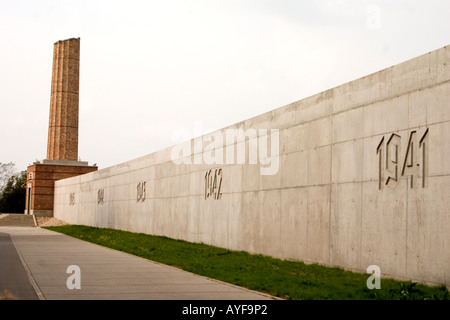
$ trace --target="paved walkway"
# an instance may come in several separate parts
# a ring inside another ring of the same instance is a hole
[[[125,253],[107,248],[37,227],[0,227],[4,246],[9,248],[9,255],[0,257],[0,272],[6,275],[13,269],[23,271],[20,282],[8,289],[20,299],[76,300],[74,299],[93,300],[125,300],[129,299],[138,300],[253,300],[276,299],[271,296],[200,276]],[[31,284],[36,291],[36,295],[28,295],[16,289],[23,284],[24,273],[28,277]],[[80,289],[69,289],[66,283],[75,284],[76,273],[67,273],[68,267],[73,265],[78,266],[80,271]],[[15,247],[18,254],[15,259],[11,249],[11,244]],[[8,236],[12,239],[8,244]]]
[[[39,298],[30,282],[28,273],[23,265],[20,257],[9,234],[0,232],[0,297],[6,298],[7,295],[13,295],[9,297],[20,297],[27,300],[35,300]]]

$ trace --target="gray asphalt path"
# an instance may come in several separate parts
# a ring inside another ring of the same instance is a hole
[[[0,299],[4,299],[8,296],[12,298],[24,300],[37,300],[38,296],[30,281],[29,276],[14,245],[9,233],[0,233]]]
[[[41,228],[19,227],[0,227],[2,248],[1,268],[5,271],[4,278],[12,292],[17,294],[19,299],[32,298],[24,293],[30,291],[30,285],[35,289],[38,298],[52,300],[219,300],[271,300],[276,298],[271,296],[215,280],[200,276],[125,253],[100,246]],[[30,275],[28,285],[26,281],[27,272]],[[80,288],[69,288],[80,284]],[[79,272],[71,268],[78,268]]]

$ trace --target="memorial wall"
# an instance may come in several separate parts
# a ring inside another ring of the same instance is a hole
[[[128,162],[87,174],[55,182],[54,216],[69,223],[125,230],[163,236],[281,258],[333,266],[363,272],[371,265],[379,265],[382,276],[450,286],[450,47],[445,47],[408,61],[222,129]]]

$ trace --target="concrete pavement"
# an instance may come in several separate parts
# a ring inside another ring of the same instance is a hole
[[[0,232],[0,299],[5,299],[8,295],[12,298],[19,298],[26,300],[35,300],[39,298],[30,282],[28,273],[24,266],[11,238],[10,234]]]
[[[29,277],[30,283],[34,288],[36,292],[35,298],[53,300],[152,300],[268,300],[277,299],[271,296],[215,280],[200,276],[142,258],[90,243],[38,227],[0,227],[0,231],[6,239],[6,233],[10,236],[20,258],[15,260],[18,269],[19,267],[19,260]],[[70,289],[67,287],[76,284],[79,279],[80,289]],[[69,266],[79,267],[79,273],[73,270],[68,273]],[[0,262],[0,267],[5,269],[6,263],[2,258]],[[32,299],[33,297],[23,296],[18,299]],[[11,288],[11,293],[16,289]]]

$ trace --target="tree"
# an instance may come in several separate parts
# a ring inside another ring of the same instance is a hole
[[[10,176],[1,190],[0,195],[0,212],[7,213],[23,213],[25,209],[26,185],[26,180],[27,174],[26,170],[21,172]]]
[[[1,163],[0,161],[0,192],[1,192],[7,181],[14,173],[15,171],[15,167],[14,163],[10,162],[11,163]]]

